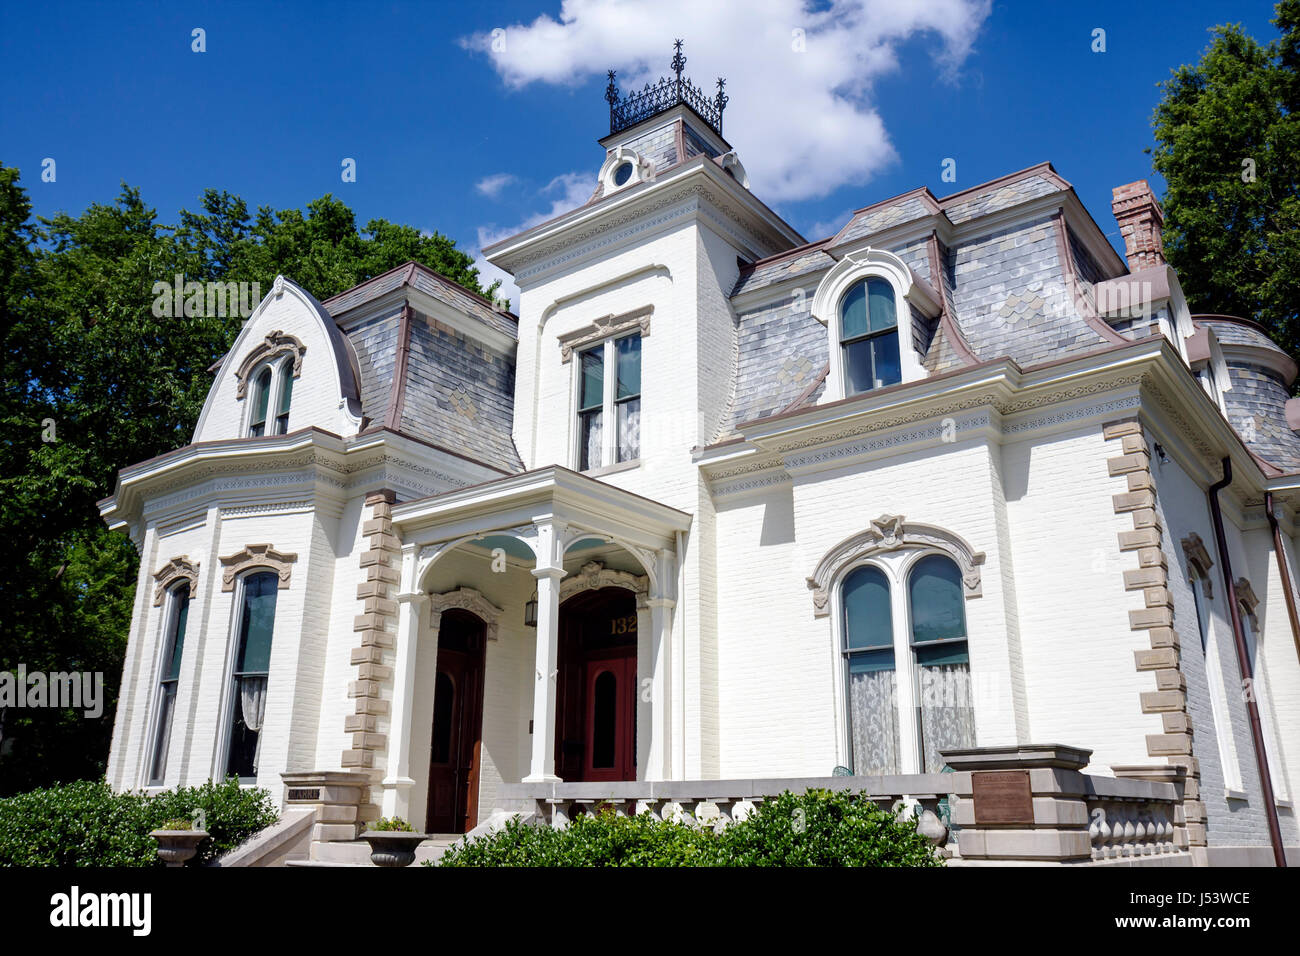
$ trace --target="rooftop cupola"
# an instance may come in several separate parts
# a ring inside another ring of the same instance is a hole
[[[611,155],[618,152],[634,153],[658,170],[701,153],[716,157],[734,152],[722,135],[724,111],[729,99],[725,91],[725,80],[719,76],[712,97],[683,74],[687,60],[682,51],[683,40],[674,41],[674,54],[670,62],[671,75],[644,85],[642,89],[624,94],[617,86],[615,70],[609,70],[605,98],[609,106],[610,132],[599,141]]]

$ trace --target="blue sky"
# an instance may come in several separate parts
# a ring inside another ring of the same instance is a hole
[[[604,154],[595,140],[609,131],[603,70],[607,65],[636,80],[666,72],[673,35],[686,38],[687,73],[710,87],[718,74],[728,76],[727,134],[751,173],[753,190],[812,240],[834,230],[851,210],[924,184],[942,196],[1046,159],[1073,184],[1103,230],[1119,243],[1109,208],[1111,186],[1152,175],[1144,148],[1151,144],[1149,117],[1171,67],[1198,59],[1214,24],[1236,20],[1264,42],[1273,38],[1272,3],[1260,1],[1072,4],[975,0],[749,0],[741,5],[697,0],[466,3],[31,3],[6,8],[0,44],[0,162],[18,166],[40,216],[113,200],[122,181],[138,187],[166,223],[210,186],[230,190],[254,206],[292,207],[331,191],[357,211],[359,221],[379,217],[447,233],[467,250],[586,198]],[[356,159],[357,182],[340,181],[343,158]],[[941,182],[941,163],[955,158],[957,182]],[[206,30],[206,53],[190,50],[195,27]],[[56,182],[40,181],[44,158],[56,160]],[[1105,29],[1106,52],[1091,51],[1096,28]],[[501,29],[506,50],[492,48],[493,29]]]

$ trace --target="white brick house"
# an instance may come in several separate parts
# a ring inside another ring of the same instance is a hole
[[[1272,862],[1273,832],[1293,855],[1300,847],[1293,802],[1300,793],[1300,644],[1294,610],[1300,475],[1300,417],[1288,397],[1297,366],[1246,319],[1191,316],[1159,246],[1160,211],[1144,182],[1115,190],[1129,262],[1116,255],[1067,182],[1046,162],[942,199],[923,188],[859,209],[836,235],[810,244],[749,190],[743,166],[720,132],[723,101],[682,98],[638,104],[613,97],[607,151],[587,204],[485,250],[520,286],[519,315],[507,314],[414,263],[320,303],[288,278],[277,280],[221,364],[190,445],[125,469],[102,514],[136,541],[142,560],[107,779],[116,789],[168,787],[232,775],[287,797],[281,774],[353,770],[370,781],[362,819],[397,813],[434,832],[464,832],[505,804],[502,786],[553,781],[668,781],[937,772],[947,750],[1057,742],[1092,748],[1091,773],[1161,763],[1185,769],[1184,838],[1206,860]],[[1243,652],[1255,676],[1243,694]]]

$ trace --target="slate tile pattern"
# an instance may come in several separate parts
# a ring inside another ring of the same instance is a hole
[[[841,243],[868,236],[881,230],[920,218],[928,214],[930,209],[920,198],[914,197],[899,203],[873,209],[855,215],[839,239]]]
[[[373,318],[355,327],[347,333],[358,358],[362,412],[373,424],[382,424],[386,412],[393,376],[400,312],[399,307],[390,314]]]
[[[736,424],[777,413],[786,408],[808,388],[827,362],[827,335],[825,327],[811,315],[811,295],[798,307],[789,297],[738,316],[738,363],[731,422],[724,429],[725,434],[734,432]]]
[[[407,382],[400,430],[511,473],[523,470],[511,437],[514,382],[514,360],[473,341],[443,323],[417,312],[412,320],[410,350],[407,362]]]
[[[949,205],[945,200],[943,207],[950,221],[956,224],[1003,209],[1060,189],[1056,184],[1038,175],[1031,175],[1020,180],[984,191],[968,199]]]

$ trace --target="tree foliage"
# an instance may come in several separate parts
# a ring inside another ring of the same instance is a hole
[[[1274,21],[1282,34],[1264,46],[1237,25],[1215,27],[1212,42],[1196,65],[1180,66],[1163,86],[1163,98],[1154,113],[1153,167],[1169,184],[1162,203],[1166,215],[1164,241],[1167,257],[1176,269],[1193,312],[1233,314],[1258,320],[1279,344],[1293,355],[1300,351],[1300,161],[1300,0],[1281,0]]]
[[[353,212],[341,201],[325,195],[302,211],[261,209],[252,219],[242,198],[208,189],[197,212],[183,211],[175,227],[161,222],[137,189],[125,186],[112,204],[93,204],[82,213],[35,220],[17,169],[0,165],[0,321],[4,367],[0,412],[0,670],[99,671],[105,676],[104,716],[90,721],[79,711],[0,709],[0,795],[101,774],[106,760],[138,571],[138,556],[126,535],[105,528],[95,502],[112,492],[118,469],[187,444],[212,381],[209,369],[231,346],[242,320],[236,317],[155,317],[153,284],[181,281],[257,282],[265,294],[278,273],[300,282],[321,300],[413,258],[474,292],[484,294],[471,258],[446,237],[378,219],[358,229]]]

